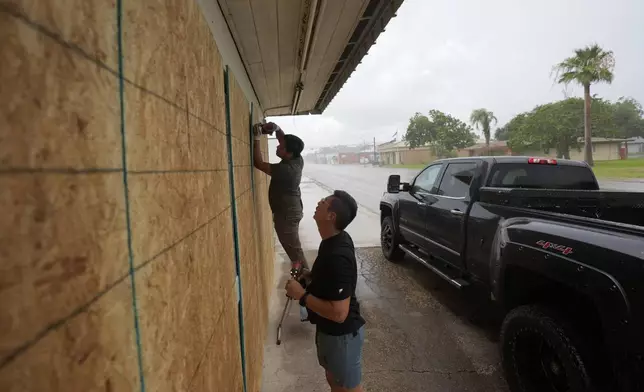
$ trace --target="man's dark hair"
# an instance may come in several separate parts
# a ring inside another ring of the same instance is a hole
[[[337,190],[333,192],[333,197],[330,204],[329,210],[336,214],[336,218],[335,225],[338,230],[343,230],[353,221],[356,216],[358,207],[354,198],[346,192],[341,190]]]
[[[298,137],[294,135],[289,134],[284,136],[284,142],[286,151],[292,154],[294,158],[299,157],[304,148],[304,144],[302,140]]]

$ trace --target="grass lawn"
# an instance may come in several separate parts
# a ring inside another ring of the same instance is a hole
[[[632,158],[624,160],[596,161],[593,170],[595,174],[598,178],[639,178],[644,180],[644,158]],[[412,165],[390,165],[387,167],[413,169],[421,169],[427,166],[427,164],[414,164]]]
[[[644,158],[633,158],[629,159],[623,160],[599,161],[595,162],[593,169],[595,175],[599,178],[637,178],[644,179]]]

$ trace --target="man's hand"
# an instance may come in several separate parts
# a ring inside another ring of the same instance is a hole
[[[255,140],[260,140],[261,137],[263,133],[262,128],[262,124],[260,123],[258,123],[253,125],[253,135]]]
[[[301,286],[299,282],[293,279],[289,279],[286,284],[285,288],[287,293],[287,296],[294,299],[299,301],[300,298],[304,295],[305,291],[303,287]]]

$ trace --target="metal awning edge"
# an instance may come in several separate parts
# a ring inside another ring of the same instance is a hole
[[[313,109],[309,111],[299,111],[297,115],[312,114],[322,114],[329,104],[340,90],[368,52],[391,19],[396,16],[396,12],[404,0],[371,0],[366,8],[358,24],[352,33],[351,39],[346,45],[343,53],[338,60],[334,69],[330,75]]]

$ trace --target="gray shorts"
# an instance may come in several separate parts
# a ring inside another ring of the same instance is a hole
[[[361,364],[362,356],[362,349],[364,341],[364,325],[356,333],[339,336],[328,335],[316,330],[316,345],[319,364],[331,374],[337,386],[349,389],[355,388],[361,384],[362,368]]]

